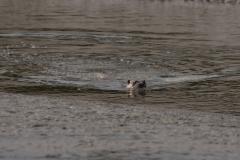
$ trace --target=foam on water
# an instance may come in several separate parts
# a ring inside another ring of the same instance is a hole
[[[60,86],[58,85],[67,86],[72,86],[87,89],[91,89],[93,88],[101,90],[110,90],[121,91],[126,90],[126,83],[127,79],[103,79],[108,76],[105,74],[100,73],[97,73],[93,74],[95,78],[88,80],[86,80],[74,77],[66,77],[44,76],[34,76],[22,77],[18,79],[18,81],[23,82],[28,82],[47,85]],[[145,79],[147,83],[148,89],[149,90],[157,90],[167,86],[171,84],[175,84],[187,82],[198,82],[213,78],[216,78],[220,76],[218,75],[186,75],[166,77],[156,76],[155,74],[154,78],[150,79]],[[144,76],[139,76],[138,78],[142,80]]]
[[[179,83],[183,82],[196,81],[200,81],[208,79],[213,78],[219,77],[219,75],[185,75],[176,77],[163,78],[163,80],[164,82],[169,83]]]

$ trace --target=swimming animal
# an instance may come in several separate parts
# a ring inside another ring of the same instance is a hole
[[[140,90],[138,89],[142,90],[146,89],[146,84],[145,80],[141,81],[137,81],[129,80],[126,82],[128,83],[126,87],[127,89],[134,90]]]
[[[145,80],[141,81],[128,80],[127,83],[128,83],[126,87],[128,90],[128,96],[132,98],[141,96],[145,96],[146,94],[145,89],[146,91],[146,84]]]

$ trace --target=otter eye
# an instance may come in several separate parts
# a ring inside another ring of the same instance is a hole
[[[127,83],[130,84],[130,80],[128,80]]]

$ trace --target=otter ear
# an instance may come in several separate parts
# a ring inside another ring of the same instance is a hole
[[[128,80],[127,83],[130,84],[130,80]]]
[[[147,81],[143,80],[143,84],[145,85],[146,88],[146,82]]]

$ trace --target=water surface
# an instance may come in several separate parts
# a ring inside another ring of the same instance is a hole
[[[68,1],[64,0],[56,1],[41,0],[37,1],[12,1],[2,0],[0,4],[0,68],[0,91],[5,92],[13,92],[42,94],[40,93],[71,94],[90,99],[124,103],[128,102],[139,103],[139,99],[131,100],[125,90],[125,86],[128,79],[147,80],[148,90],[141,103],[151,104],[172,103],[177,107],[184,106],[191,109],[202,109],[206,111],[225,112],[239,115],[239,72],[240,48],[239,44],[240,38],[239,31],[240,21],[239,17],[240,13],[239,4],[197,2],[169,1],[122,0],[100,1],[94,0]]]

